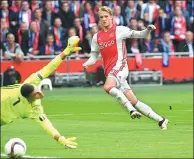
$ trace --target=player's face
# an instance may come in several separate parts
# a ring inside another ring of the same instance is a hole
[[[34,88],[36,89],[32,92],[32,97],[34,100],[43,98],[44,96],[44,95],[38,88]]]
[[[113,18],[112,17],[109,13],[104,11],[100,11],[99,14],[100,22],[103,27],[107,27],[111,26],[113,22]]]

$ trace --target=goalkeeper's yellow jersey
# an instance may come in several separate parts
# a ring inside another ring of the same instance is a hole
[[[56,57],[40,70],[37,72],[30,75],[30,77],[25,80],[23,84],[19,84],[7,86],[5,87],[1,87],[1,125],[3,125],[11,122],[18,118],[25,118],[38,119],[39,121],[39,117],[43,115],[44,116],[43,108],[41,104],[41,100],[39,99],[36,100],[30,103],[28,100],[21,95],[20,90],[21,86],[26,83],[35,85],[36,86],[40,85],[41,80],[48,77],[62,62],[63,61],[60,56],[56,56]]]
[[[1,87],[1,125],[7,124],[14,121],[16,119],[21,118],[25,118],[38,119],[43,113],[43,108],[41,104],[41,100],[39,99],[36,100],[32,102],[30,102],[25,98],[21,95],[20,91],[21,87],[24,83],[34,84],[35,85],[39,85],[41,80],[38,76],[38,74],[33,73],[30,77],[25,80],[23,84],[18,84]]]

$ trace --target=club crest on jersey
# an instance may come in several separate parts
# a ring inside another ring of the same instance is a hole
[[[111,41],[104,42],[100,42],[99,45],[99,49],[102,49],[110,46],[114,44],[116,42],[113,40],[109,40]]]

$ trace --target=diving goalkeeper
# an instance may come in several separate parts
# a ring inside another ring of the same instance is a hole
[[[76,148],[78,143],[74,142],[76,139],[76,137],[68,138],[66,138],[59,133],[54,127],[47,117],[44,113],[43,107],[41,104],[41,100],[44,96],[44,94],[38,89],[38,85],[39,85],[42,79],[46,78],[62,63],[64,58],[74,52],[82,49],[80,47],[76,47],[80,39],[76,36],[72,37],[68,39],[68,44],[65,50],[55,57],[53,60],[40,70],[35,73],[31,74],[22,84],[8,85],[10,86],[1,87],[1,126],[12,122],[19,118],[29,118],[34,120],[41,125],[44,130],[56,140],[61,144],[68,148]]]

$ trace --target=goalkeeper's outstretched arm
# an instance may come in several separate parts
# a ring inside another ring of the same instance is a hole
[[[76,137],[68,138],[66,138],[59,133],[57,129],[55,129],[51,122],[49,120],[44,113],[43,115],[39,116],[39,119],[35,119],[35,121],[41,125],[41,126],[50,136],[61,144],[65,146],[65,147],[72,148],[77,148],[77,143],[73,141],[77,140],[76,139]]]

